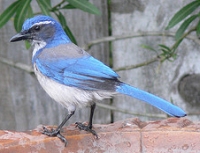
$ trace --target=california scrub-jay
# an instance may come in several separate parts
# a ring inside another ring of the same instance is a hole
[[[186,113],[180,108],[154,95],[124,83],[118,80],[119,76],[112,69],[93,57],[88,53],[71,42],[71,41],[64,31],[61,25],[51,17],[42,15],[38,15],[25,21],[22,28],[22,31],[11,38],[11,42],[26,40],[30,41],[33,47],[32,60],[33,68],[39,82],[43,88],[49,95],[52,98],[68,110],[68,114],[61,124],[55,129],[49,130],[44,127],[43,130],[43,134],[50,136],[58,136],[66,145],[67,143],[66,138],[60,134],[60,130],[68,120],[75,112],[77,106],[90,106],[91,108],[89,122],[87,126],[79,122],[76,122],[77,126],[80,130],[85,130],[90,132],[97,137],[97,133],[92,128],[92,120],[95,107],[96,106],[95,101],[104,99],[105,98],[109,98],[119,93],[124,94],[139,99],[152,105],[172,116],[179,117],[186,116]]]

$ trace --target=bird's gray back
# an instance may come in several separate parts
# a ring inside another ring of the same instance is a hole
[[[77,46],[76,45],[72,43],[67,43],[69,44],[62,44],[58,46],[50,48],[46,48],[40,53],[39,58],[42,59],[67,59],[80,58],[84,56],[88,56],[89,54],[82,49]]]

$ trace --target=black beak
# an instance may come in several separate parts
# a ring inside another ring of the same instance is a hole
[[[10,42],[13,42],[18,41],[31,39],[31,34],[26,31],[22,31],[24,32],[21,32],[13,36],[10,40]]]

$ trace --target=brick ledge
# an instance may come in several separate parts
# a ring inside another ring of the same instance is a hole
[[[186,118],[170,118],[163,120],[159,121],[143,122],[136,118],[132,119],[128,119],[110,124],[105,125],[99,124],[95,124],[94,127],[100,138],[99,140],[95,139],[93,135],[84,131],[79,131],[73,123],[69,126],[63,128],[62,134],[67,138],[68,142],[67,148],[63,146],[65,145],[56,137],[48,137],[40,133],[42,126],[38,126],[36,129],[29,131],[22,132],[10,131],[0,131],[0,152],[8,153],[31,152],[47,153],[60,152],[116,152],[125,152],[129,153],[151,152],[155,153],[160,152],[199,152],[200,148],[200,123],[194,123]],[[48,126],[48,128],[52,129],[52,126]]]

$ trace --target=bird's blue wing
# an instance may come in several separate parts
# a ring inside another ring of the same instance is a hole
[[[38,68],[44,75],[62,84],[79,88],[87,90],[115,90],[115,86],[118,81],[116,82],[118,75],[110,68],[98,60],[93,57],[89,55],[77,58],[70,58],[48,59],[39,59],[39,58],[35,61]]]
[[[93,91],[100,90],[113,91],[128,95],[130,96],[146,102],[158,108],[172,116],[176,116],[179,117],[187,115],[183,110],[160,98],[144,91],[128,85],[120,82],[118,79],[118,75],[110,68],[88,54],[84,51],[72,44],[67,44],[69,45],[60,46],[60,48],[55,49],[55,48],[44,50],[41,54],[34,58],[34,62],[41,73],[47,77],[58,82],[67,86],[75,87],[81,89]]]

